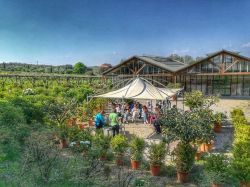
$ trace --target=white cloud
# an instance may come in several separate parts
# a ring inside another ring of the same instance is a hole
[[[241,46],[244,48],[250,48],[250,42],[246,43]]]

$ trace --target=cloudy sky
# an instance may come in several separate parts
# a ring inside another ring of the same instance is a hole
[[[223,49],[238,51],[243,55],[250,56],[250,0],[215,0],[0,0],[0,62],[4,62],[14,61],[30,63],[51,64],[73,64],[79,60],[90,66],[105,63],[117,64],[122,59],[128,58],[129,56],[146,54],[166,56],[170,54],[175,53],[182,55],[187,54],[194,56],[203,56],[208,53]]]

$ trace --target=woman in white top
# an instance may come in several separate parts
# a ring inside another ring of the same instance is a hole
[[[135,122],[136,118],[140,117],[139,116],[139,108],[137,104],[135,104],[132,110],[132,122]]]

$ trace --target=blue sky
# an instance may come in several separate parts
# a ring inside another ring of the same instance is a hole
[[[208,53],[223,49],[234,50],[242,52],[242,54],[250,57],[250,0],[0,0],[0,62],[18,61],[19,62],[47,64],[73,64],[79,60],[90,66],[105,63],[117,64],[122,59],[128,58],[129,56],[146,54],[166,56],[170,54],[175,53],[182,55],[187,54],[194,56],[203,56]]]

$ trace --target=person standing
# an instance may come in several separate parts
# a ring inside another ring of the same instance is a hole
[[[144,124],[148,124],[148,110],[146,106],[144,105],[142,108],[142,115],[144,123]]]
[[[132,122],[135,122],[136,120],[139,116],[139,109],[137,104],[135,104],[133,109],[132,110]]]
[[[105,120],[104,115],[105,115],[105,111],[102,110],[102,111],[97,114],[95,118],[95,126],[97,129],[101,129],[104,125],[105,124]]]
[[[116,113],[116,109],[113,109],[109,116],[109,121],[111,128],[112,126],[113,137],[118,134],[119,134],[119,123],[118,114]]]
[[[157,106],[155,109],[155,119],[153,120],[153,124],[155,128],[157,134],[160,134],[161,132],[160,119],[161,115],[160,110]]]
[[[128,123],[128,118],[130,110],[130,107],[128,103],[126,103],[124,107],[124,117],[123,115],[124,119],[124,123]]]

